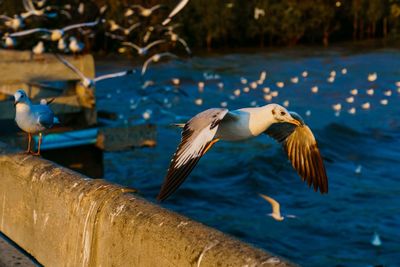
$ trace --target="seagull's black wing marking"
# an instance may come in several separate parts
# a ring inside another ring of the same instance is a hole
[[[267,134],[283,145],[283,147],[289,158],[293,166],[301,177],[303,181],[306,181],[309,186],[313,185],[315,191],[319,191],[322,193],[328,193],[328,179],[321,155],[320,154],[317,143],[312,132],[308,126],[304,124],[304,122],[299,115],[295,113],[291,113],[292,117],[302,123],[298,126],[288,123],[276,123],[270,126],[265,132]]]
[[[176,152],[173,157],[163,184],[158,196],[157,200],[162,201],[169,197],[184,181],[201,158],[213,144],[215,141],[213,140],[218,128],[219,124],[228,112],[228,109],[217,108],[209,109],[198,114],[185,124],[183,129],[181,142]]]

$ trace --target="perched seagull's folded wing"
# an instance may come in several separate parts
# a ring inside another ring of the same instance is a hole
[[[209,109],[198,114],[185,124],[183,129],[181,142],[176,152],[173,157],[163,184],[157,199],[160,201],[164,200],[174,192],[182,183],[196,165],[200,159],[213,144],[216,140],[213,140],[221,121],[229,111],[227,109],[217,108]]]
[[[52,127],[54,123],[54,114],[47,105],[35,105],[34,108],[35,113],[39,116],[37,116],[37,121],[38,125],[42,126],[48,129]]]
[[[328,179],[321,155],[320,154],[317,143],[312,132],[308,126],[304,124],[304,122],[299,115],[295,113],[291,113],[292,117],[299,121],[302,125],[298,126],[288,123],[275,123],[264,132],[282,144],[293,166],[304,181],[306,181],[309,186],[313,185],[315,191],[319,191],[322,193],[328,193]]]

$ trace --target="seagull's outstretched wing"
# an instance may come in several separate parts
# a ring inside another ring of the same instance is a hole
[[[33,28],[35,29],[31,29],[17,32],[9,34],[8,37],[18,37],[28,35],[39,32],[42,32],[51,33],[51,30],[50,30],[43,28]]]
[[[60,55],[58,54],[54,54],[62,63],[78,75],[81,79],[82,80],[87,79],[87,77],[76,67],[66,59]]]
[[[299,115],[293,112],[290,112],[293,118],[299,121],[302,125],[298,126],[288,123],[275,123],[268,128],[265,133],[267,134],[282,144],[293,166],[301,177],[303,181],[306,181],[309,186],[313,185],[315,191],[319,191],[322,193],[328,193],[328,179],[321,155],[320,154],[317,143],[312,132]]]
[[[171,20],[173,16],[174,16],[182,10],[186,5],[189,1],[190,0],[181,0],[179,4],[172,10],[168,16],[162,23],[163,26],[167,25]]]
[[[186,123],[182,132],[182,138],[177,150],[173,157],[163,184],[158,196],[157,200],[162,201],[172,194],[182,183],[196,165],[200,159],[207,151],[211,147],[215,141],[213,140],[221,121],[229,111],[227,109],[217,108],[209,109],[198,114]]]
[[[130,70],[118,72],[114,73],[106,74],[99,76],[94,79],[94,82],[97,82],[108,79],[130,75],[136,72],[134,69],[130,69]]]
[[[72,30],[77,28],[86,27],[92,27],[96,26],[99,22],[100,20],[98,19],[92,22],[88,22],[75,24],[67,26],[62,29],[64,32]]]

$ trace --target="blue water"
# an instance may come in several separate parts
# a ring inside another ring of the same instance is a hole
[[[226,100],[230,109],[246,107],[252,104],[266,105],[261,89],[266,86],[279,91],[279,96],[272,101],[281,104],[285,99],[290,101],[289,109],[296,111],[303,116],[317,138],[326,166],[329,179],[329,195],[321,195],[308,188],[300,179],[287,160],[280,146],[265,136],[239,143],[218,142],[203,158],[179,190],[162,205],[254,245],[263,248],[304,266],[400,266],[400,97],[395,82],[400,80],[400,50],[380,50],[357,52],[341,49],[319,51],[309,50],[286,50],[267,53],[242,53],[197,57],[187,61],[166,63],[152,66],[143,80],[153,80],[156,85],[140,90],[140,80],[138,76],[103,82],[97,85],[98,108],[120,113],[120,123],[142,123],[142,112],[152,108],[152,116],[149,122],[158,125],[158,145],[154,148],[147,148],[115,153],[105,153],[105,179],[138,189],[143,197],[153,202],[159,190],[171,157],[180,141],[180,131],[168,125],[174,122],[182,122],[204,109],[218,106]],[[264,69],[268,73],[264,84],[234,100],[229,98],[234,89],[246,87],[240,83],[240,77],[246,77],[249,82],[257,80]],[[269,217],[270,205],[259,197],[260,192],[279,200],[283,214],[293,214],[298,217],[278,222]],[[98,61],[99,73],[122,69],[128,65],[129,61]],[[163,108],[149,100],[142,102],[136,109],[130,108],[130,102],[145,94],[161,102],[166,97],[172,106]],[[218,74],[221,79],[205,81],[205,91],[201,95],[197,90],[197,82],[204,81],[203,72]],[[187,93],[188,97],[178,92],[160,93],[160,88],[174,89],[170,78],[181,78],[180,88]],[[354,104],[346,104],[345,99],[352,88],[359,88],[359,93]],[[370,243],[374,232],[378,233],[383,244],[377,248]],[[332,105],[341,102],[344,109],[339,116],[335,116]],[[336,79],[333,84],[326,81],[332,69],[337,71]],[[366,75],[376,71],[379,78],[374,82],[369,82]],[[361,110],[360,105],[368,100],[371,104],[371,110]],[[202,106],[194,106],[194,99],[202,97],[204,102]],[[284,81],[286,86],[280,90],[275,86],[275,81]],[[355,115],[348,114],[347,109],[353,105],[358,109]],[[375,94],[371,97],[364,92],[369,88],[375,88]],[[299,84],[289,83],[292,76],[299,76]],[[320,93],[312,94],[309,89],[316,84]],[[382,92],[389,89],[393,91],[392,97],[384,96]],[[378,102],[385,98],[390,102],[385,107]],[[307,78],[300,77],[305,69],[309,74]],[[348,74],[341,75],[341,68],[347,68]],[[220,82],[225,83],[222,91],[216,84]],[[362,172],[358,174],[354,171],[360,166]],[[307,110],[311,111],[311,116],[305,116]]]

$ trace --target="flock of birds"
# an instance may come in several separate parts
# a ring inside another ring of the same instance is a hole
[[[113,45],[117,46],[120,53],[129,53],[134,54],[144,61],[141,72],[143,76],[150,64],[165,58],[179,58],[169,51],[178,48],[178,44],[190,56],[192,52],[185,40],[178,35],[175,30],[181,25],[170,23],[173,19],[187,4],[190,0],[181,0],[161,21],[153,22],[152,15],[167,9],[166,5],[157,5],[149,8],[138,5],[132,5],[126,6],[122,19],[118,17],[119,22],[112,18],[107,18],[108,6],[96,7],[98,11],[94,12],[92,7],[86,7],[85,2],[79,2],[76,7],[72,4],[54,5],[47,4],[45,0],[22,0],[24,9],[22,13],[11,16],[4,14],[0,15],[0,34],[2,42],[4,48],[14,49],[18,48],[25,49],[30,48],[33,55],[38,57],[45,52],[60,54],[70,53],[74,55],[85,51],[85,46],[90,43],[88,39],[94,39],[100,36],[110,39]],[[88,21],[79,21],[87,17],[92,19]],[[63,21],[62,26],[53,27]],[[159,52],[150,54],[154,50]]]

